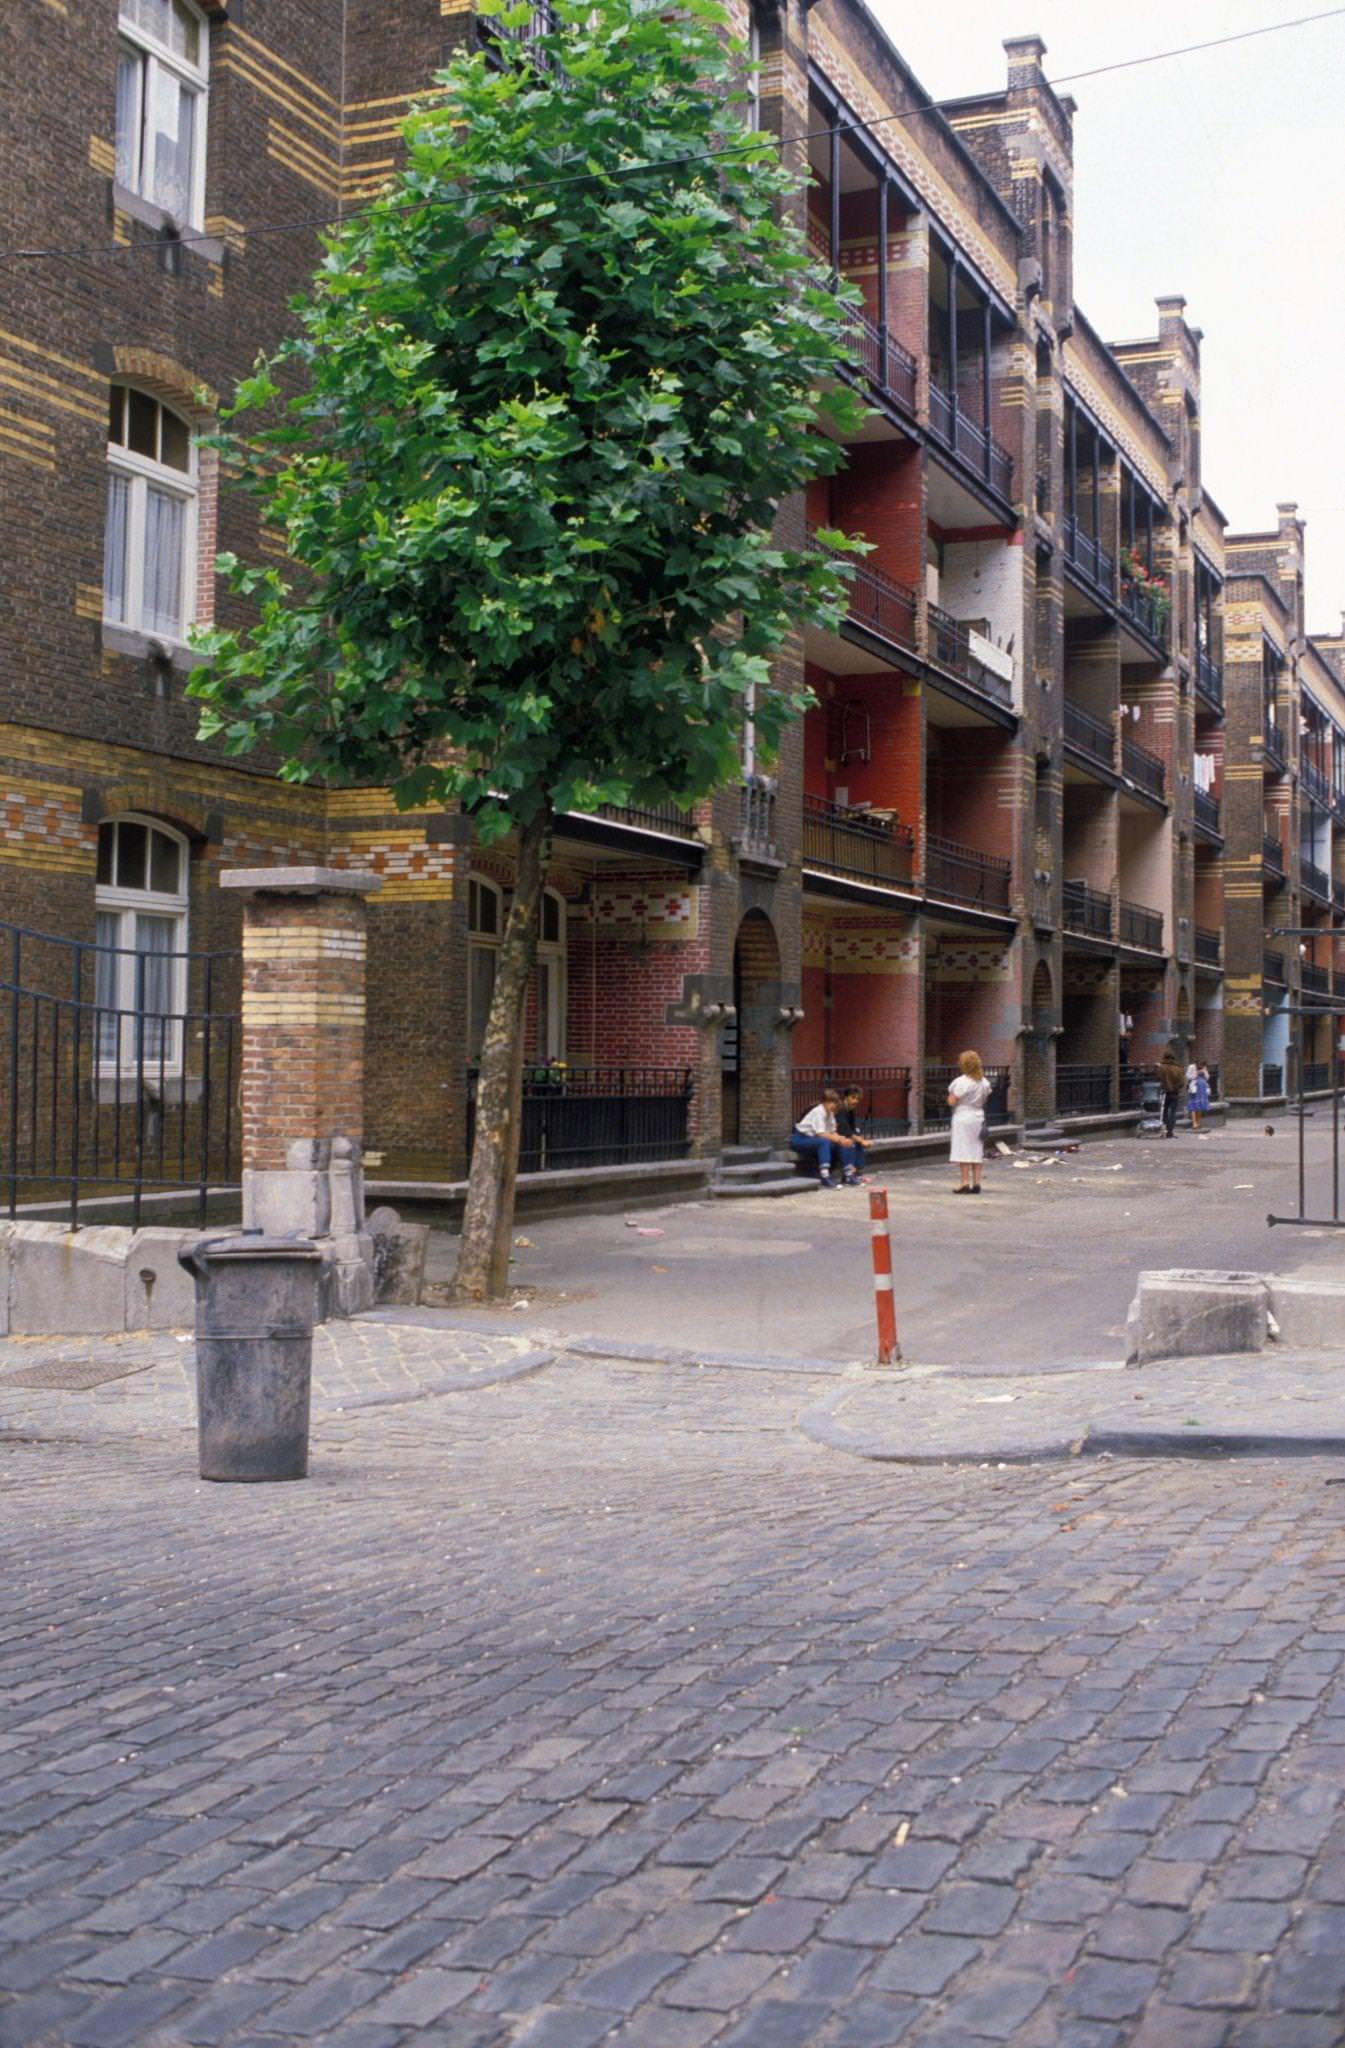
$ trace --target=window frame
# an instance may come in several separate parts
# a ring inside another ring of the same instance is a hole
[[[467,1033],[467,1057],[470,1068],[478,1064],[490,1006],[490,996],[486,1001],[486,1014],[480,1018],[480,1032],[476,1028],[475,1002],[476,992],[476,963],[479,956],[488,955],[492,961],[491,992],[493,996],[495,968],[505,916],[505,892],[502,885],[483,875],[471,873],[468,879],[468,914]],[[474,909],[483,894],[490,897],[497,907],[494,933],[479,930],[474,917]]]
[[[119,935],[113,947],[95,941],[94,958],[112,955],[115,1001],[106,1005],[98,995],[96,970],[94,1000],[96,1019],[93,1042],[96,1073],[141,1074],[179,1079],[183,1073],[184,1030],[188,993],[188,949],[190,906],[190,845],[184,833],[151,815],[128,811],[101,822],[100,831],[111,827],[118,838],[124,824],[139,825],[174,842],[179,853],[179,888],[171,893],[112,882],[95,882],[95,917],[116,917]],[[165,1011],[140,1010],[136,1000],[140,979],[138,958],[170,958],[169,1007]],[[168,955],[142,954],[136,943],[138,916],[171,920],[176,928]],[[168,1020],[161,1049],[147,1054],[135,1020],[143,1016],[162,1016]],[[104,1050],[103,1017],[116,1017],[116,1047],[110,1054]],[[147,840],[146,855],[148,877],[151,851]]]
[[[546,1003],[541,1002],[541,985],[535,982],[535,1026],[538,1062],[566,1062],[567,1055],[568,979],[568,937],[566,900],[559,890],[548,888],[543,891],[543,903],[539,918],[537,964],[546,968]],[[556,906],[558,937],[552,941],[543,938],[545,909],[548,900]]]
[[[146,204],[158,207],[168,219],[195,231],[203,230],[209,85],[209,20],[194,0],[180,2],[197,23],[199,63],[180,56],[139,23],[129,21],[119,3],[117,17],[117,55],[131,54],[139,64],[136,110],[136,126],[138,137],[136,181],[125,188]],[[167,72],[190,91],[195,102],[188,201],[185,213],[179,214],[146,188],[146,109],[152,102],[160,69]],[[114,153],[118,141],[114,112]]]
[[[106,550],[108,509],[106,493],[104,514],[103,623],[175,646],[185,646],[188,628],[195,622],[199,531],[199,465],[192,421],[156,394],[130,381],[113,380],[109,385],[109,402],[114,391],[132,393],[151,399],[161,414],[168,413],[188,430],[188,468],[183,471],[108,439],[107,448],[108,475],[122,477],[128,484],[124,569],[123,617],[117,618],[109,612]],[[184,507],[179,597],[180,617],[175,634],[147,620],[145,609],[146,536],[148,495],[151,486],[178,500]]]

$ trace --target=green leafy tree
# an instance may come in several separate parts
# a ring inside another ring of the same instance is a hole
[[[222,573],[253,603],[247,628],[203,635],[202,731],[236,753],[266,743],[290,780],[389,785],[400,805],[458,802],[483,841],[512,837],[517,871],[480,1058],[476,1133],[456,1283],[464,1299],[505,1291],[518,1146],[524,1006],[556,816],[604,803],[691,802],[737,776],[746,719],[769,750],[802,700],[770,683],[770,655],[801,620],[835,618],[843,583],[827,557],[775,544],[779,504],[842,460],[838,441],[818,431],[820,409],[844,426],[858,411],[837,373],[845,352],[839,298],[813,268],[798,224],[800,174],[785,167],[775,139],[744,130],[746,51],[728,38],[721,9],[698,0],[652,12],[627,0],[556,0],[552,30],[526,41],[527,6],[493,16],[492,49],[460,53],[405,125],[404,167],[369,208],[331,233],[292,337],[240,387],[220,438],[285,539],[296,574],[221,558]]]

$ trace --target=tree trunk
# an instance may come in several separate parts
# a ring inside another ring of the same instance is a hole
[[[507,1291],[521,1120],[524,1007],[536,953],[542,894],[550,847],[551,817],[547,812],[521,830],[519,842],[516,883],[499,950],[494,988],[480,1056],[474,1139],[459,1254],[453,1293],[459,1302],[503,1298]]]

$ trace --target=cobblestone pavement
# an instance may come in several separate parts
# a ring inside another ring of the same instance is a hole
[[[536,1376],[428,1401],[318,1417],[311,1482],[263,1488],[201,1486],[176,1434],[95,1429],[93,1396],[44,1394],[46,1419],[0,1449],[0,2043],[102,2048],[319,2041],[333,2048],[785,2047],[912,2048],[1337,2048],[1345,2031],[1345,1494],[1326,1460],[908,1469],[845,1460],[808,1443],[794,1425],[835,1381],[562,1361]]]

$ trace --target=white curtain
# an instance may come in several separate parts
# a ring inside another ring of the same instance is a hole
[[[190,211],[195,95],[162,66],[155,66],[155,103],[152,116],[153,179],[149,197],[179,220],[186,220]]]
[[[126,617],[126,562],[129,480],[124,476],[114,473],[109,476],[105,533],[104,586],[104,614],[111,622],[124,622]]]
[[[174,918],[137,914],[135,948],[139,958],[133,963],[137,976],[137,1005],[142,1015],[144,1058],[156,1061],[163,1055],[172,1058],[172,1048],[168,1035],[172,1029],[169,1019],[173,1006],[173,953],[178,924]]]
[[[115,1064],[118,1058],[118,958],[114,950],[119,942],[121,920],[115,913],[99,912],[96,918],[95,1001],[97,1012],[97,1049],[100,1064]]]
[[[141,171],[141,101],[145,66],[143,58],[124,48],[118,52],[116,80],[115,130],[116,180],[129,190],[139,190]]]
[[[150,485],[146,493],[143,623],[148,632],[175,636],[180,632],[182,619],[183,546],[185,506],[180,498]]]

